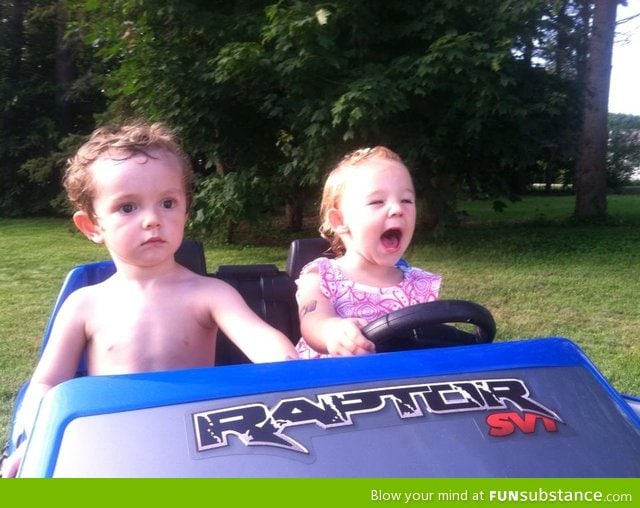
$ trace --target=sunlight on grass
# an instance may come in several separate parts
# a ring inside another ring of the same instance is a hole
[[[540,195],[533,195],[519,201],[511,202],[507,200],[505,208],[501,211],[494,211],[492,200],[483,200],[465,201],[459,204],[459,209],[462,215],[472,222],[496,222],[501,223],[513,221],[548,221],[569,220],[573,213],[575,204],[575,197],[571,195],[546,196]],[[621,195],[614,194],[607,197],[608,213],[616,220],[640,224],[640,200],[637,196]]]

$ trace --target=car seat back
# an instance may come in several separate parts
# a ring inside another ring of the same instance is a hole
[[[334,258],[335,256],[330,250],[330,245],[329,241],[321,237],[313,238],[297,239],[291,242],[288,253],[286,268],[286,272],[294,282],[299,276],[300,272],[305,265],[311,261],[319,257],[325,257]]]
[[[287,274],[271,264],[260,264],[258,265],[220,265],[212,275],[228,283],[238,291],[253,311],[265,321],[283,333],[295,344],[299,337],[299,322],[295,297],[295,284]],[[219,331],[216,346],[216,365],[225,365],[250,362],[246,356],[223,332]]]
[[[290,243],[285,271],[281,271],[274,265],[221,265],[212,275],[225,281],[237,289],[254,312],[265,321],[286,335],[293,344],[297,343],[301,334],[297,304],[295,298],[296,286],[295,282],[303,266],[317,257],[325,256],[334,257],[329,251],[329,242],[321,237],[316,238],[298,239]],[[223,333],[219,331],[216,349],[216,365],[224,365],[249,362],[248,358]]]
[[[183,241],[177,252],[175,254],[176,261],[185,267],[200,275],[207,275],[206,261],[202,242],[187,239]]]
[[[300,337],[300,320],[295,296],[297,279],[303,266],[321,256],[334,257],[329,250],[329,241],[319,237],[294,240],[289,247],[285,271],[281,271],[274,265],[221,265],[212,275],[232,285],[243,297],[251,309],[266,322],[286,335],[294,345]],[[250,363],[247,357],[223,332],[219,332],[216,347],[216,365],[230,365],[238,363]]]

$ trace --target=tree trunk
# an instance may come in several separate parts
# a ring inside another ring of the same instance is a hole
[[[60,136],[63,137],[71,131],[71,113],[69,97],[74,76],[74,69],[72,55],[65,36],[67,25],[67,14],[64,2],[58,1],[57,5],[56,28],[57,35],[56,42],[55,65],[56,95],[55,93],[57,123]]]
[[[577,155],[575,181],[576,193],[575,215],[579,219],[603,218],[607,211],[606,184],[606,156],[608,133],[607,125],[609,92],[613,43],[618,0],[597,0],[595,4],[593,24],[589,44],[589,53],[584,91],[583,118],[581,134]]]
[[[7,37],[9,56],[9,64],[6,77],[11,86],[16,86],[19,81],[24,43],[24,33],[23,26],[26,7],[24,0],[18,0],[11,3],[8,16],[3,15],[3,22],[7,23],[6,31],[8,35]]]
[[[570,51],[571,46],[569,42],[568,28],[567,1],[562,1],[558,10],[557,35],[556,34],[557,40],[555,51],[555,69],[556,75],[563,77],[568,75],[570,71],[567,69],[568,57],[568,51]]]
[[[295,195],[290,198],[285,208],[285,226],[288,231],[295,232],[301,231],[303,227],[304,213],[304,198],[299,190]]]

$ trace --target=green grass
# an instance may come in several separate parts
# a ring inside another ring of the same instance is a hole
[[[580,225],[569,221],[574,202],[571,196],[543,197],[533,196],[509,205],[503,213],[494,212],[489,201],[467,202],[459,207],[468,214],[461,227],[434,238],[419,232],[407,256],[413,264],[444,275],[441,297],[467,299],[482,303],[494,314],[498,327],[497,341],[544,336],[564,336],[576,341],[618,390],[640,395],[640,344],[636,338],[640,326],[640,276],[640,195],[609,196],[609,210],[612,217],[605,225]],[[73,265],[107,258],[105,251],[72,230],[69,221],[58,219],[0,220],[0,439],[6,440],[15,393],[35,367],[41,338],[50,311],[65,274]],[[218,264],[273,263],[284,268],[288,238],[283,235],[278,240],[278,246],[206,247],[207,267],[212,272]],[[311,229],[300,236],[314,235]]]

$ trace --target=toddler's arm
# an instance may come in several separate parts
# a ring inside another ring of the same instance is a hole
[[[30,435],[41,400],[44,395],[51,387],[31,381],[25,394],[22,405],[16,415],[13,434],[15,436],[23,436],[23,440],[18,445],[11,455],[6,459],[2,466],[1,476],[4,478],[11,478],[16,476],[22,461],[26,447],[27,441]]]
[[[360,330],[367,322],[361,318],[343,318],[337,315],[330,302],[320,289],[320,276],[314,272],[308,272],[299,279],[297,296],[299,309],[302,336],[310,347],[321,353],[328,353],[333,356],[346,356],[376,352],[374,344],[365,338]]]
[[[61,308],[54,323],[48,342],[30,381],[14,424],[16,436],[24,432],[25,439],[3,465],[2,477],[14,477],[17,473],[23,457],[27,441],[31,432],[41,400],[51,388],[64,381],[74,377],[78,363],[86,343],[80,293],[70,295]]]
[[[240,294],[231,286],[221,281],[212,280],[212,284],[216,284],[212,308],[212,317],[219,327],[247,356],[252,362],[257,363],[279,361],[298,358],[298,354],[290,340],[282,333],[261,319],[246,303]]]

